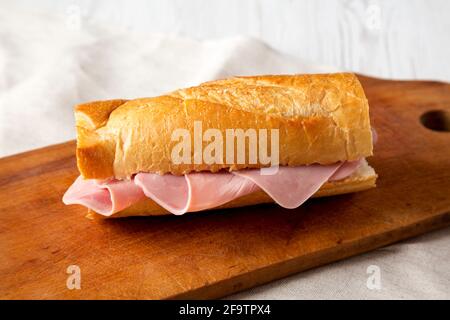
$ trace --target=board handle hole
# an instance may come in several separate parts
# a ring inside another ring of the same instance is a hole
[[[420,117],[420,121],[422,125],[431,130],[435,131],[446,132],[450,132],[450,112],[442,110],[432,110],[434,111],[429,111],[425,113]]]

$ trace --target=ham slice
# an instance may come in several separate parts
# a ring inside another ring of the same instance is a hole
[[[109,216],[130,206],[147,196],[164,208],[175,215],[180,215],[186,212],[199,211],[216,207],[255,191],[262,189],[276,202],[281,206],[287,208],[296,208],[306,201],[310,197],[326,182],[330,180],[340,180],[352,174],[360,166],[361,161],[355,161],[323,166],[325,165],[314,165],[294,167],[281,167],[272,175],[262,175],[259,169],[245,170],[229,173],[193,173],[182,176],[162,175],[147,173],[139,173],[130,181],[120,181],[116,180],[100,182],[95,180],[83,180],[80,176],[64,195],[63,200],[64,204],[81,204],[105,216]]]
[[[291,209],[296,208],[306,201],[310,197],[341,167],[342,163],[327,165],[327,166],[315,164],[307,166],[289,167],[280,167],[276,174],[272,175],[261,175],[259,170],[244,170],[233,172],[234,174],[249,180],[256,184],[270,196],[276,203],[285,208]]]
[[[63,197],[63,202],[66,204],[79,204],[87,207],[105,216],[109,216],[132,205],[145,197],[143,191],[132,180],[124,181],[115,180],[102,182],[94,179],[84,180],[80,175],[66,192]]]
[[[349,176],[355,171],[357,170],[362,163],[362,159],[359,160],[351,161],[344,162],[341,166],[329,179],[329,181],[336,181],[341,180]]]
[[[145,195],[173,214],[180,215],[189,212],[199,211],[219,206],[239,197],[253,192],[258,190],[258,186],[246,179],[227,173],[194,173],[183,176],[163,175],[148,173],[138,173],[135,178],[135,183],[141,187]]]

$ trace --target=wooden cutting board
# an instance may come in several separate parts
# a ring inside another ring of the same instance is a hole
[[[374,157],[368,159],[379,175],[378,188],[364,192],[311,200],[297,210],[285,210],[273,204],[181,216],[95,220],[85,218],[86,210],[79,206],[64,206],[60,198],[77,175],[74,154],[74,141],[0,159],[0,298],[26,299],[102,299],[217,298],[310,268],[364,252],[450,224],[450,133],[429,130],[422,125],[419,119],[428,110],[443,110],[450,113],[450,85],[436,82],[411,82],[389,81],[360,77],[369,100],[372,122],[379,135]],[[78,265],[81,272],[81,290],[69,290],[66,286],[69,265]],[[428,121],[445,127],[441,114]]]

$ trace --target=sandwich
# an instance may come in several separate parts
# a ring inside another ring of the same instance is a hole
[[[88,208],[89,212],[108,217],[145,216],[174,214],[179,215],[189,212],[240,207],[265,203],[275,203],[287,209],[297,208],[310,198],[336,195],[360,191],[375,187],[377,175],[365,158],[372,156],[376,135],[370,124],[369,106],[362,87],[356,76],[350,73],[335,74],[275,75],[237,77],[203,83],[198,86],[177,90],[161,96],[131,100],[113,100],[84,103],[75,107],[77,138],[76,157],[80,175],[62,196],[64,204],[79,204]]]

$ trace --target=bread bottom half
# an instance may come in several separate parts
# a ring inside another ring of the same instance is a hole
[[[350,176],[345,179],[325,183],[312,197],[322,197],[355,192],[372,188],[376,186],[376,182],[377,176],[373,168],[368,165],[367,161],[364,160],[363,164]],[[154,216],[171,215],[171,213],[160,206],[150,198],[146,198],[133,205],[108,217],[98,214],[92,210],[88,210],[88,217],[93,218],[116,218],[134,216]],[[263,191],[260,190],[241,197],[220,206],[208,210],[212,210],[234,208],[266,203],[274,203],[273,199]]]

